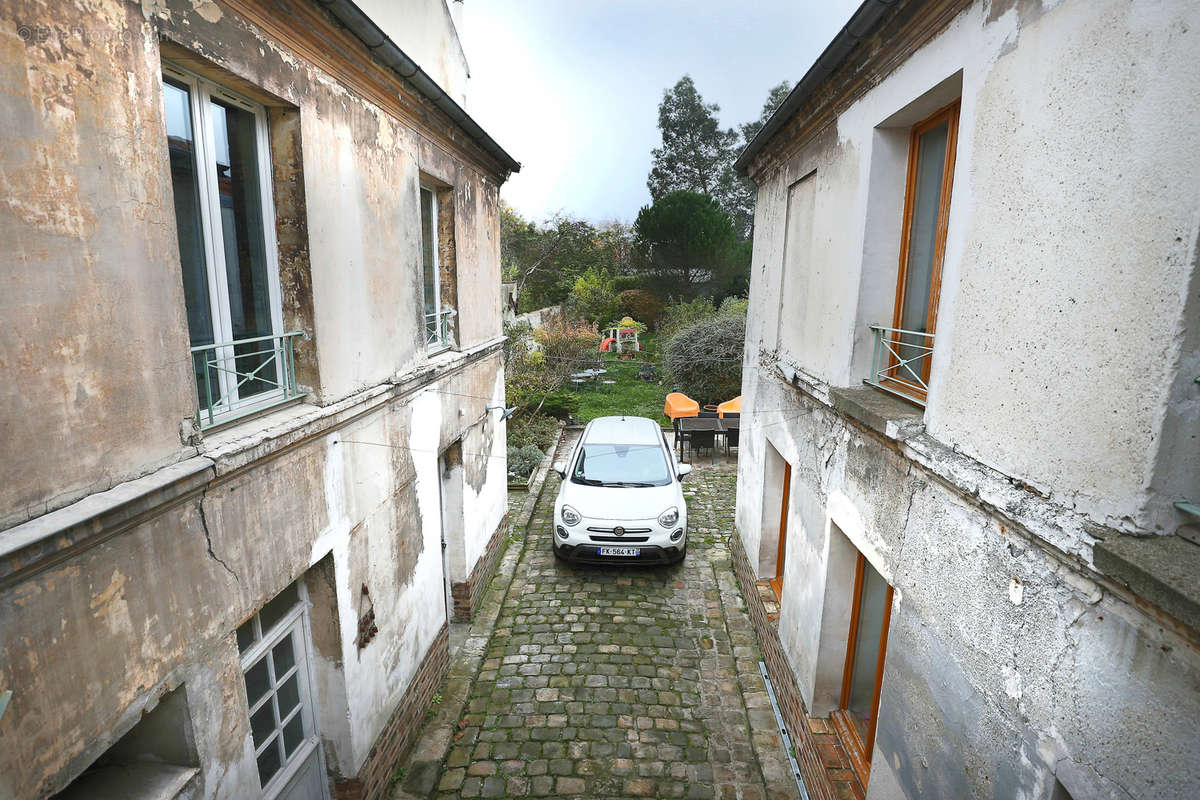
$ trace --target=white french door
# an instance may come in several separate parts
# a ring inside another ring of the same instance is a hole
[[[312,688],[313,683],[310,654],[312,650],[307,610],[307,597],[300,583],[290,586],[238,629],[238,640],[247,695],[252,740],[264,798],[295,800],[328,800],[328,789]]]
[[[163,87],[165,116],[190,335],[193,350],[199,405],[220,415],[277,398],[284,370],[277,338],[283,331],[266,115],[263,107],[194,74],[170,65],[164,65]]]

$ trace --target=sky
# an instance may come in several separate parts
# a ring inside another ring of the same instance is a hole
[[[525,217],[539,222],[558,212],[596,222],[631,221],[650,200],[646,184],[652,149],[661,143],[656,118],[663,91],[690,73],[706,103],[719,103],[722,127],[733,127],[758,117],[770,88],[785,79],[795,84],[846,22],[862,0],[511,0],[465,0],[461,37],[471,72],[465,109],[523,168],[502,187],[501,197]]]

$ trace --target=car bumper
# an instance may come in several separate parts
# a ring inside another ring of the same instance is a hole
[[[628,546],[639,548],[640,552],[638,556],[622,556],[600,555],[600,547],[613,545],[581,544],[574,545],[555,542],[554,548],[557,555],[570,563],[593,564],[627,564],[660,565],[676,563],[684,558],[686,547],[686,537],[677,545],[661,546],[655,545],[633,544]]]

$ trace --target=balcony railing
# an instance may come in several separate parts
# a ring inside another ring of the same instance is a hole
[[[425,333],[427,349],[435,351],[450,348],[452,341],[451,321],[456,315],[456,311],[452,308],[446,308],[438,312],[425,313]]]
[[[905,398],[920,405],[925,406],[928,384],[929,366],[933,349],[934,334],[872,325],[871,329],[875,338],[871,375],[864,381],[869,385]]]
[[[198,389],[198,422],[201,430],[304,396],[295,381],[294,341],[302,332],[296,331],[276,336],[262,336],[225,343],[192,347],[191,351]]]

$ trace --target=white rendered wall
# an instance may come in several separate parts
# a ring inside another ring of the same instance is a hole
[[[461,106],[465,106],[469,69],[457,27],[462,15],[462,3],[451,0],[358,0],[359,7],[411,58],[448,94]],[[456,7],[452,13],[448,2]]]

